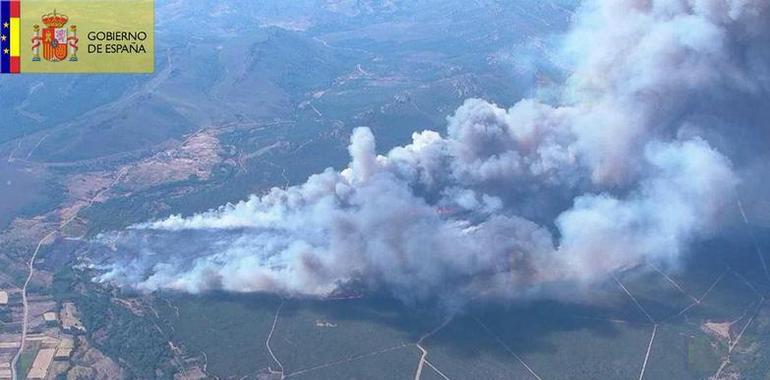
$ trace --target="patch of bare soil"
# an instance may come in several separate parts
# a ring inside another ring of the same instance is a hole
[[[714,322],[705,322],[702,326],[702,330],[708,334],[727,341],[731,340],[730,329],[733,323],[727,322],[720,322],[722,323]]]
[[[185,370],[175,374],[175,380],[193,380],[206,379],[210,377],[204,373],[201,368],[197,367],[187,368]]]
[[[209,178],[214,167],[222,161],[220,154],[220,143],[214,132],[205,130],[197,133],[186,139],[180,146],[160,152],[126,168],[126,175],[120,183],[134,191],[156,186],[160,184],[185,180],[194,177],[205,180]]]
[[[57,213],[61,221],[67,220],[78,214],[78,212],[89,205],[93,199],[94,202],[103,202],[110,198],[105,190],[110,188],[115,181],[116,175],[112,173],[104,172],[90,172],[73,175],[64,182],[67,189],[69,197],[61,206]]]

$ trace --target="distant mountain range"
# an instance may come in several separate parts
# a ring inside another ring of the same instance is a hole
[[[2,143],[26,137],[12,147],[34,146],[47,135],[30,158],[39,160],[86,159],[132,151],[156,145],[201,128],[236,122],[294,118],[297,107],[315,94],[341,84],[370,86],[375,82],[387,98],[404,95],[403,91],[415,92],[428,83],[448,82],[460,87],[450,90],[460,97],[479,96],[496,97],[495,93],[474,93],[473,88],[490,88],[474,85],[473,72],[490,74],[490,68],[512,78],[508,89],[496,94],[516,98],[515,81],[532,81],[532,73],[521,75],[516,66],[533,58],[531,52],[517,54],[523,49],[542,49],[532,38],[564,30],[571,16],[572,1],[557,0],[516,2],[498,1],[302,0],[287,2],[240,0],[224,2],[212,0],[195,1],[163,0],[157,2],[156,71],[154,75],[89,75],[45,76],[25,75],[14,78],[0,78],[0,89],[4,95],[0,100],[8,127],[0,130],[0,151],[12,148]],[[362,66],[371,75],[366,82],[339,81]],[[365,110],[350,108],[352,116]],[[386,105],[380,101],[370,105],[375,108]]]

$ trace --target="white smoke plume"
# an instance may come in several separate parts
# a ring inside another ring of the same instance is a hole
[[[413,301],[435,299],[461,303],[471,298],[546,295],[569,284],[578,289],[606,279],[612,272],[647,260],[676,264],[691,242],[714,233],[725,206],[732,204],[734,188],[739,182],[730,160],[709,143],[729,125],[729,104],[750,99],[767,100],[770,87],[770,3],[765,0],[595,0],[582,3],[565,46],[573,58],[573,73],[562,89],[561,104],[553,105],[526,98],[507,110],[481,100],[469,99],[449,118],[446,136],[432,130],[414,134],[412,143],[378,156],[373,135],[366,127],[354,130],[350,144],[350,165],[341,172],[328,169],[303,183],[187,218],[177,216],[136,226],[117,235],[118,256],[100,280],[148,291],[171,289],[195,293],[217,289],[239,292],[275,292],[288,295],[324,296],[351,282]],[[761,128],[751,123],[736,122],[735,128]],[[533,211],[539,203],[559,210]]]

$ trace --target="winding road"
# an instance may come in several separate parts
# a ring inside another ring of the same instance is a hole
[[[28,317],[29,311],[27,295],[27,290],[29,283],[30,283],[34,273],[34,263],[41,248],[45,241],[50,238],[58,232],[58,228],[48,234],[40,240],[33,254],[28,263],[29,273],[22,289],[23,316],[22,325],[22,329],[20,345],[19,349],[13,359],[11,365],[12,376],[13,380],[18,380],[18,375],[16,369],[17,363],[25,347],[26,339],[28,328]]]
[[[279,366],[281,379],[285,378],[285,372],[284,368],[282,364],[278,359],[272,350],[270,346],[270,342],[275,331],[279,317],[281,311],[284,305],[285,301],[283,299],[276,311],[271,329],[267,337],[265,344],[269,354],[272,358],[274,362]],[[275,373],[272,369],[268,369],[271,373]]]
[[[449,317],[439,326],[423,335],[416,343],[417,348],[421,351],[421,355],[420,359],[415,375],[414,380],[420,380],[423,369],[426,363],[432,368],[436,368],[431,364],[427,362],[427,357],[428,353],[426,349],[421,345],[424,340],[430,337],[448,325],[453,319],[453,317]],[[437,370],[435,371],[445,378],[447,377]]]
[[[35,270],[34,265],[42,246],[48,240],[61,231],[78,217],[79,213],[92,207],[98,198],[121,180],[127,171],[121,170],[118,174],[113,182],[108,186],[97,192],[89,201],[87,205],[76,212],[71,216],[60,224],[57,228],[45,235],[38,243],[28,263],[28,275],[22,288],[22,303],[23,309],[22,330],[19,349],[12,360],[11,364],[12,380],[18,380],[17,363],[25,347],[29,323],[29,310],[27,290],[30,283],[34,275]]]

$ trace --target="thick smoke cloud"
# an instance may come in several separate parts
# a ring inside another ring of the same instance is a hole
[[[719,146],[730,146],[729,128],[750,130],[763,127],[745,120],[731,121],[730,103],[767,100],[770,87],[770,4],[765,0],[596,0],[583,3],[565,45],[573,61],[573,73],[562,89],[561,104],[552,105],[526,98],[507,110],[479,99],[469,99],[449,118],[446,135],[431,131],[416,132],[411,143],[378,156],[373,135],[367,128],[355,129],[350,140],[350,166],[341,172],[330,169],[309,178],[307,182],[187,218],[174,216],[101,237],[115,246],[117,256],[99,280],[148,291],[172,289],[195,293],[215,289],[242,292],[275,292],[288,295],[324,296],[350,283],[415,301],[436,299],[455,304],[479,297],[555,296],[565,288],[580,289],[604,280],[614,271],[649,260],[672,264],[681,258],[690,243],[714,233],[725,207],[734,204],[734,192],[739,180],[731,161],[710,142],[718,135]],[[525,204],[555,194],[570,201],[554,213],[533,213]]]

